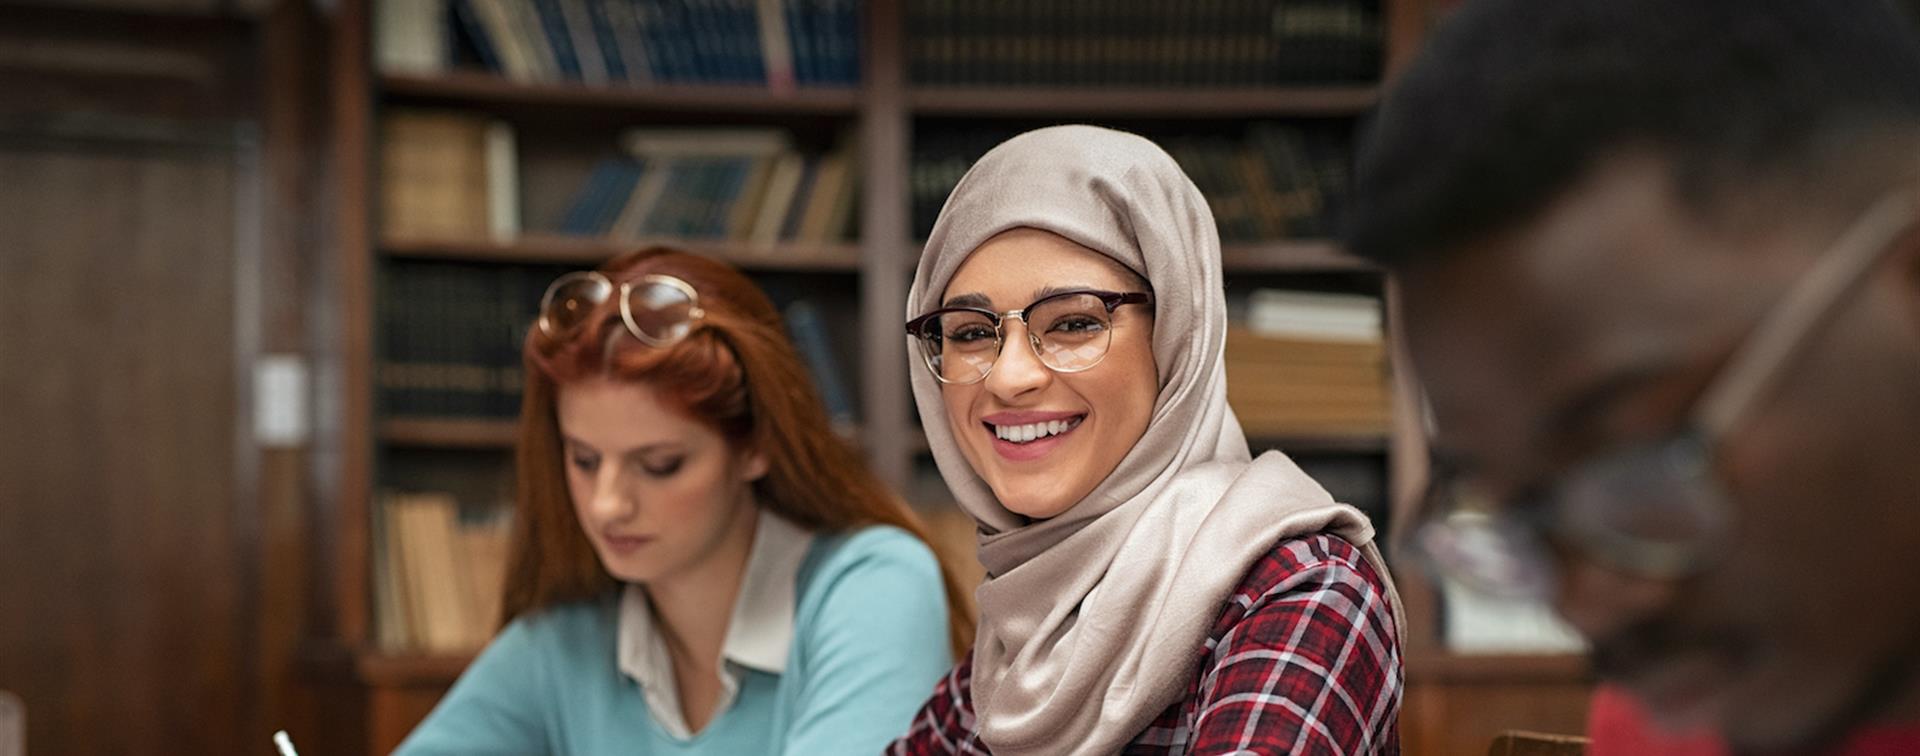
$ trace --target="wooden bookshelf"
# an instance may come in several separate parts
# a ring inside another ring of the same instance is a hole
[[[916,115],[980,117],[1051,117],[1096,115],[1105,118],[1166,118],[1199,119],[1359,116],[1369,111],[1378,100],[1378,88],[1371,86],[1339,86],[1331,87],[1259,88],[1151,88],[923,87],[908,91],[908,106]]]
[[[532,233],[507,241],[483,239],[387,239],[380,244],[380,252],[391,258],[534,264],[596,265],[618,254],[658,244],[675,246],[700,255],[716,258],[748,271],[773,271],[851,273],[858,270],[861,250],[855,245],[840,243],[811,244],[788,242],[765,246],[733,241],[661,238],[619,240]]]

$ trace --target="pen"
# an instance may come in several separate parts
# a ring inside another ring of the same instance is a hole
[[[297,752],[294,747],[287,733],[283,730],[274,732],[273,740],[279,751],[281,756],[298,756]]]

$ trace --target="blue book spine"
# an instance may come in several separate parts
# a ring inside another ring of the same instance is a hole
[[[861,81],[862,47],[862,25],[865,3],[861,0],[838,0],[841,7],[841,24],[843,45],[841,58],[842,64],[841,83],[851,86],[857,85]]]
[[[757,0],[740,0],[741,12],[741,34],[746,53],[749,69],[749,82],[763,86],[768,84],[767,73],[768,67],[761,41],[759,12]]]
[[[841,76],[841,27],[839,27],[839,3],[834,0],[812,0],[814,4],[814,33],[820,36],[820,68],[818,72],[821,84],[838,84]]]
[[[849,426],[858,421],[851,394],[840,372],[837,362],[833,356],[827,327],[817,307],[810,300],[802,299],[795,301],[786,308],[785,315],[789,332],[813,376],[818,391],[831,421],[836,425]]]
[[[784,12],[787,19],[789,37],[793,58],[793,69],[796,83],[806,85],[815,83],[817,78],[814,73],[815,47],[811,27],[808,21],[808,6],[812,0],[783,0]]]
[[[684,237],[693,238],[704,236],[707,219],[711,213],[725,179],[726,169],[724,159],[708,158],[702,161],[697,187],[692,196],[692,201],[687,203],[686,212],[681,216],[677,234]]]
[[[603,235],[609,232],[630,201],[640,182],[649,168],[647,161],[634,158],[621,158],[620,163],[622,170],[614,187],[611,202],[598,224],[598,233]]]
[[[558,0],[533,0],[533,5],[539,18],[541,28],[554,54],[555,61],[563,77],[568,80],[577,81],[581,80],[581,71],[564,15],[558,4]]]
[[[560,228],[561,232],[566,234],[585,235],[594,233],[593,224],[601,199],[618,170],[615,160],[603,160],[595,165],[586,182],[570,204]]]
[[[618,2],[622,0],[587,0],[584,4],[587,11],[595,39],[599,47],[610,82],[626,82],[629,78],[628,69],[620,51],[619,39],[605,11],[605,2],[611,1]]]
[[[644,52],[647,65],[654,83],[668,83],[674,80],[670,54],[663,47],[663,42],[659,37],[659,29],[664,23],[664,0],[610,0],[627,3],[631,10],[639,32],[639,45]]]
[[[749,157],[727,158],[724,183],[717,195],[706,221],[703,235],[710,237],[722,237],[726,235],[728,221],[734,207],[739,200],[754,161]]]
[[[649,57],[654,62],[657,75],[662,82],[683,83],[692,80],[691,47],[688,43],[684,7],[680,0],[647,0],[642,4],[648,8],[646,35]]]
[[[747,3],[742,0],[717,0],[721,17],[724,22],[721,36],[731,72],[730,81],[737,84],[750,84],[759,82],[763,77],[756,75],[752,65],[757,58],[752,52],[757,45],[757,38],[749,39],[745,11]]]
[[[693,57],[701,66],[701,83],[714,84],[733,82],[733,67],[726,54],[726,19],[720,18],[720,4],[714,0],[687,0],[687,18],[696,48]]]
[[[695,80],[701,83],[720,83],[726,81],[730,75],[724,55],[724,49],[719,43],[721,33],[718,27],[714,0],[685,0],[687,15],[689,40],[694,49],[693,56],[697,71]]]
[[[489,36],[470,0],[451,0],[452,17],[456,20],[458,29],[456,33],[465,39],[482,65],[489,70],[496,73],[503,72],[494,41]]]
[[[689,183],[688,179],[695,165],[695,160],[682,158],[670,161],[663,169],[667,172],[662,191],[657,201],[651,208],[641,224],[641,235],[646,236],[671,235],[674,231],[672,223],[682,199],[686,196]]]

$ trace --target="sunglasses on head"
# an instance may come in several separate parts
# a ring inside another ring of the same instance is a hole
[[[695,289],[686,281],[670,275],[650,274],[618,284],[599,271],[583,271],[563,275],[551,284],[542,297],[537,326],[548,338],[563,339],[574,335],[602,305],[617,295],[622,319],[629,332],[643,343],[656,348],[669,346],[685,338],[704,315]]]

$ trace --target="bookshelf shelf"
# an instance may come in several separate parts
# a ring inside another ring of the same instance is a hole
[[[842,243],[811,244],[803,243],[783,243],[767,246],[723,240],[667,239],[617,240],[532,233],[507,242],[484,239],[391,239],[381,242],[381,252],[395,258],[522,263],[595,265],[619,254],[654,244],[666,244],[724,261],[744,269],[756,271],[832,272],[857,272],[860,263],[858,246]]]
[[[1342,87],[1256,88],[1043,88],[1021,87],[926,87],[908,91],[908,107],[914,114],[977,117],[1020,117],[1083,116],[1181,118],[1355,116],[1368,112],[1379,99],[1379,89],[1373,86]]]
[[[401,447],[494,450],[507,450],[514,447],[517,437],[516,421],[461,418],[389,418],[381,421],[378,430],[379,440],[387,445]]]
[[[1378,268],[1365,260],[1349,255],[1334,242],[1322,240],[1281,240],[1268,242],[1224,244],[1222,250],[1223,269],[1228,273],[1353,272],[1377,272]]]
[[[389,102],[416,105],[440,105],[495,112],[537,107],[550,116],[552,108],[636,114],[667,113],[852,117],[858,113],[859,95],[855,89],[801,89],[780,92],[765,87],[708,85],[673,85],[650,87],[605,87],[562,82],[525,83],[492,74],[473,72],[454,72],[433,76],[387,75],[380,79],[381,94]]]

